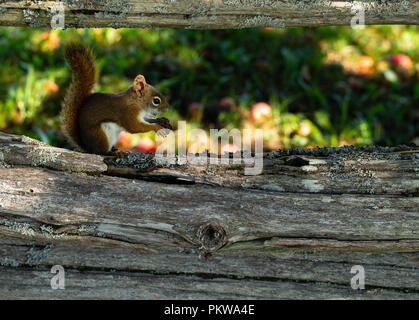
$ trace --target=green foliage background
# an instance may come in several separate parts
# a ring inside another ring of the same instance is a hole
[[[248,111],[255,102],[264,101],[272,106],[275,135],[279,137],[279,147],[322,146],[334,146],[345,143],[361,145],[370,144],[396,144],[410,142],[419,136],[419,30],[417,26],[372,26],[359,31],[348,27],[336,27],[199,31],[175,29],[120,29],[50,30],[19,28],[0,28],[0,130],[32,136],[54,145],[65,146],[65,142],[58,129],[58,116],[61,101],[71,76],[62,54],[62,44],[74,37],[81,38],[94,49],[98,62],[98,81],[95,91],[113,92],[124,91],[138,73],[144,74],[147,80],[170,97],[171,109],[168,116],[173,122],[177,119],[188,119],[196,126],[207,128],[217,126],[242,127],[247,120]],[[188,108],[191,103],[199,103],[203,111],[218,107],[222,98],[227,96],[234,99],[236,107],[216,114],[216,119],[189,119]],[[376,64],[385,66],[368,75],[357,74],[357,57],[367,55],[373,58]],[[413,68],[405,73],[399,73],[391,64],[391,56],[402,52],[413,60]],[[298,135],[298,129],[302,123],[309,124],[312,130],[308,136]]]

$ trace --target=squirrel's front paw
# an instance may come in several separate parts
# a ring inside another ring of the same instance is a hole
[[[163,128],[171,130],[173,129],[171,124],[170,123],[169,119],[168,119],[164,117],[160,117],[162,118],[157,118],[155,123],[162,127]]]

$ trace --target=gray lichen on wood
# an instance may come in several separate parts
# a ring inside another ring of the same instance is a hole
[[[267,16],[254,16],[256,17],[247,18],[242,22],[240,23],[239,27],[242,28],[264,27],[268,27],[283,28],[285,27],[285,23],[279,19],[278,18],[274,18]]]
[[[0,165],[21,165],[40,166],[53,169],[81,172],[98,173],[105,171],[107,167],[103,162],[102,157],[95,155],[91,155],[69,151],[65,149],[55,148],[24,136],[17,136],[9,134],[0,133]]]

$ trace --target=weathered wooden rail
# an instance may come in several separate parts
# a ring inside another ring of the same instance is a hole
[[[177,0],[79,0],[46,1],[0,0],[0,25],[15,26],[50,27],[51,21],[59,12],[57,3],[63,4],[65,27],[172,27],[209,29],[232,28],[269,27],[317,26],[322,25],[349,25],[361,7],[365,15],[365,24],[419,24],[419,0],[272,0]]]
[[[174,165],[167,167],[156,165],[151,155],[136,154],[117,159],[79,153],[48,146],[29,138],[0,133],[0,298],[109,298],[182,299],[231,298],[278,299],[284,298],[359,299],[419,299],[419,153],[408,153],[410,147],[386,148],[345,148],[277,151],[265,154],[263,174],[258,176],[243,176],[243,165]],[[65,290],[53,290],[50,285],[52,265],[62,265],[67,273]],[[365,271],[365,290],[353,290],[350,284],[353,265],[362,265]]]

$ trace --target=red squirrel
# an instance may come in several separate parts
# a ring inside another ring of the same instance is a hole
[[[104,155],[109,154],[119,154],[121,151],[114,151],[113,147],[122,131],[133,133],[147,132],[152,130],[157,131],[163,128],[172,129],[169,120],[165,118],[155,118],[169,109],[165,98],[152,86],[146,83],[144,75],[137,75],[132,86],[120,93],[91,93],[95,82],[96,61],[91,49],[81,42],[71,41],[64,45],[64,55],[72,72],[72,80],[64,99],[61,114],[61,127],[64,134],[71,143],[87,152]]]

